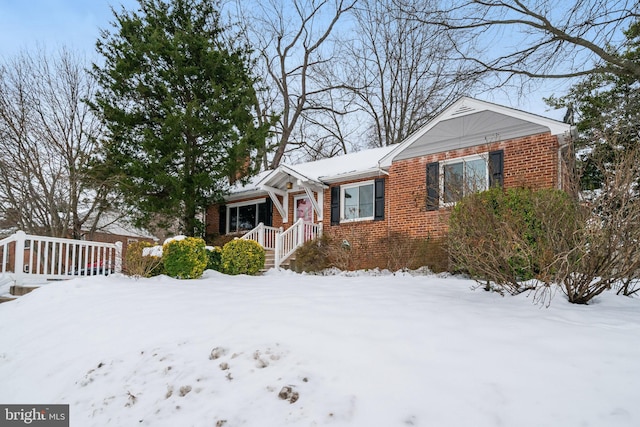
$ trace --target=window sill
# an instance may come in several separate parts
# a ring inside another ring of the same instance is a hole
[[[344,224],[358,222],[369,221],[373,221],[374,219],[374,217],[372,216],[370,217],[359,218],[349,219],[342,219],[340,220],[340,224]]]

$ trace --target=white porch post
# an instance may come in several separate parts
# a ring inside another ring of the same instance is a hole
[[[114,272],[117,273],[121,273],[122,271],[122,262],[123,246],[123,242],[119,241],[115,243],[116,248],[115,253],[115,261]]]

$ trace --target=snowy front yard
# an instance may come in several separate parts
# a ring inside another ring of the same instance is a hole
[[[570,305],[558,294],[548,309],[533,304],[527,296],[507,297],[472,289],[474,282],[453,277],[396,275],[320,277],[273,271],[263,277],[225,276],[208,270],[202,280],[179,281],[164,277],[136,280],[128,277],[82,278],[46,286],[13,302],[0,305],[0,403],[70,403],[71,426],[260,426],[424,426],[435,427],[532,426],[639,426],[640,420],[640,300],[605,294],[589,306]]]

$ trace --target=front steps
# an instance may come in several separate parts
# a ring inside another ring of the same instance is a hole
[[[261,272],[263,273],[270,269],[275,267],[275,251],[271,249],[265,249],[265,265]],[[288,269],[290,268],[291,262],[295,260],[295,254],[281,263],[280,268]]]

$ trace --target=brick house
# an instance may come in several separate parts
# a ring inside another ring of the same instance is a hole
[[[285,230],[302,218],[307,223],[321,224],[322,232],[357,246],[361,250],[354,252],[355,268],[387,267],[390,236],[401,236],[439,241],[446,235],[449,212],[457,200],[470,191],[482,191],[490,186],[544,188],[565,188],[571,150],[571,125],[518,110],[463,96],[428,124],[401,143],[394,146],[367,150],[327,159],[293,165],[282,164],[277,169],[262,172],[245,185],[234,187],[223,205],[211,206],[207,213],[207,231],[211,234],[245,233],[259,224]]]

